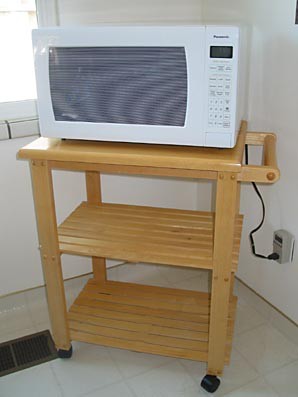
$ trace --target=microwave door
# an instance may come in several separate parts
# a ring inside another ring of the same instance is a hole
[[[87,38],[81,39],[86,44],[78,46],[69,45],[61,39],[61,43],[48,47],[48,73],[49,93],[46,100],[52,105],[40,106],[40,112],[51,107],[51,117],[41,117],[42,135],[53,136],[59,131],[60,137],[69,138],[132,142],[191,145],[203,145],[203,102],[205,27],[188,28],[166,35],[165,43],[161,42],[159,34],[154,41],[148,34],[142,38],[143,45],[132,45],[132,41],[123,39],[122,45],[103,45],[88,42]],[[115,43],[120,42],[118,37]],[[177,37],[171,37],[175,33]]]

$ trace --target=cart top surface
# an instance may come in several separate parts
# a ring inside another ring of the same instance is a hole
[[[54,138],[47,138],[43,137],[39,138],[22,148],[18,153],[18,158],[23,159],[91,163],[104,164],[125,165],[147,167],[172,168],[180,169],[197,170],[223,171],[240,172],[242,162],[245,140],[247,122],[242,122],[236,146],[231,149],[227,149],[181,146],[146,144],[90,141],[76,140],[65,140]]]

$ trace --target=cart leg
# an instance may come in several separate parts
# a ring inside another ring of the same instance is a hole
[[[58,241],[56,217],[53,192],[52,179],[51,171],[46,161],[32,161],[31,166],[31,170],[36,213],[42,263],[47,293],[49,311],[53,335],[54,340],[57,348],[68,351],[71,349],[71,345],[68,325],[67,320],[67,313],[63,279],[61,265],[60,253]]]
[[[213,269],[212,278],[211,303],[210,317],[209,338],[208,364],[207,375],[202,382],[202,387],[211,392],[215,391],[218,387],[220,382],[218,378],[222,373],[225,361],[226,343],[230,295],[232,279],[232,255],[235,218],[237,211],[237,205],[239,194],[236,174],[226,172],[224,173],[219,173],[217,183],[214,235]]]
[[[100,205],[102,202],[101,196],[101,192],[100,173],[95,171],[86,171],[85,176],[86,181],[87,199],[88,203]],[[96,257],[92,257],[92,263],[94,279],[100,282],[105,282],[107,278],[106,271],[106,263],[105,258]]]

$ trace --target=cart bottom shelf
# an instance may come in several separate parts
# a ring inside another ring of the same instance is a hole
[[[210,303],[210,294],[201,292],[156,287],[119,282],[109,281],[100,284],[91,278],[86,285],[71,307],[68,314],[71,339],[84,342],[142,352],[201,361],[207,361],[208,355],[208,338]],[[232,337],[237,298],[233,297],[231,301],[228,322],[228,334],[226,348],[226,364],[230,358]]]

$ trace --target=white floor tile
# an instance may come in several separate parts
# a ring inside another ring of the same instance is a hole
[[[244,284],[240,281],[237,284],[237,294],[241,301],[242,300],[243,300],[250,306],[258,312],[267,320],[269,321],[271,316],[272,311],[272,307],[265,301],[261,298]]]
[[[267,321],[264,317],[245,302],[243,301],[239,301],[237,307],[236,315],[235,330],[235,335],[238,335],[242,333],[264,324],[268,322]]]
[[[174,360],[173,358],[155,355],[149,354],[139,353],[120,349],[116,349],[110,348],[109,351],[113,360],[124,377],[127,378],[135,376],[141,374],[150,370],[161,366],[169,362]]]
[[[95,390],[90,393],[84,394],[84,397],[135,397],[128,387],[124,382],[120,382],[109,386],[108,387]]]
[[[135,283],[157,286],[164,287],[169,287],[169,284],[167,280],[159,271],[159,267],[156,265],[140,263],[135,264],[127,264],[115,267],[108,270],[108,278],[111,280],[128,282]]]
[[[147,372],[144,374],[127,380],[127,382],[137,397],[201,397],[206,395],[178,361],[176,361],[171,363]]]
[[[164,265],[160,265],[158,268],[159,271],[167,280],[171,285],[175,283],[189,279],[194,277],[198,277],[202,275],[207,272],[200,269],[196,269],[181,267],[168,266]]]
[[[84,276],[71,279],[64,282],[65,288],[65,292],[67,308],[69,308],[77,297],[85,285],[87,283],[88,279],[92,277],[92,275],[84,275]]]
[[[71,359],[60,360],[56,360],[51,363],[51,365],[62,389],[64,397],[73,397],[82,395],[96,389],[122,380],[121,374],[111,359],[106,349],[102,347],[83,343],[73,342],[73,355]]]
[[[0,378],[0,397],[62,397],[62,393],[52,371],[49,363],[45,363],[28,369],[5,376]]]
[[[204,273],[197,277],[195,277],[175,283],[172,287],[181,289],[198,291],[203,292],[210,292],[210,286],[209,277],[208,273]]]
[[[282,333],[290,340],[297,345],[298,345],[298,326],[290,321],[284,316],[272,307],[272,312],[271,316],[270,323]]]
[[[41,323],[50,322],[49,317],[47,301],[46,292],[45,287],[41,287],[39,288],[33,289],[26,292],[26,296],[29,308],[30,313],[34,323],[34,325],[37,325]]]
[[[27,302],[25,293],[18,293],[20,294],[11,295],[0,299],[0,334],[4,333],[13,332],[25,329],[30,329],[34,327]]]
[[[266,383],[264,379],[261,378],[245,386],[230,393],[225,395],[224,397],[279,397],[270,386]]]
[[[255,369],[233,348],[230,365],[225,367],[223,376],[221,380],[221,384],[218,390],[213,395],[217,397],[222,396],[258,378],[259,375]],[[191,361],[187,360],[181,360],[182,364],[190,374],[191,374],[198,384],[200,384],[202,379],[206,374],[206,364]]]
[[[249,362],[253,366],[257,369],[259,373],[264,374],[274,370],[292,362],[298,359],[298,350],[297,346],[288,340],[278,331],[270,325],[263,325],[235,337],[234,344],[238,350]]]
[[[298,397],[298,361],[293,363],[275,371],[266,376],[265,378],[269,385],[278,393],[280,397]]]
[[[11,330],[6,332],[0,332],[0,343],[9,341],[15,339],[25,336],[33,334],[37,332],[36,328],[32,326],[33,327],[27,328]]]

